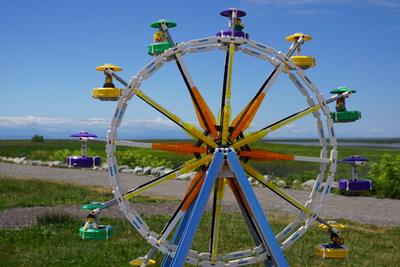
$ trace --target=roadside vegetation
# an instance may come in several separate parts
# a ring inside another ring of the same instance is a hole
[[[376,186],[373,191],[361,193],[363,195],[367,195],[383,197],[396,198],[400,198],[400,178],[399,171],[394,169],[397,163],[387,163],[400,154],[400,149],[361,147],[340,147],[339,156],[340,159],[354,155],[360,155],[369,159],[369,163],[364,166],[359,168],[359,178],[372,179]],[[28,140],[0,140],[0,156],[9,157],[23,157],[34,160],[54,160],[65,161],[66,157],[72,155],[80,155],[80,146],[79,142],[71,140],[47,140],[39,143]],[[262,174],[268,174],[271,179],[275,181],[284,180],[287,187],[295,188],[300,184],[308,180],[316,178],[318,171],[318,164],[292,161],[257,161],[249,163],[259,170]],[[192,156],[175,154],[167,152],[137,148],[118,147],[117,156],[120,165],[127,165],[131,168],[138,166],[149,166],[153,167],[160,166],[171,168],[178,167]],[[276,152],[286,153],[295,155],[319,157],[320,151],[319,147],[309,146],[267,143],[269,142],[256,142],[253,147],[258,148],[267,149]],[[96,141],[89,143],[88,155],[93,155],[100,156],[105,163],[105,143]],[[351,178],[351,166],[339,164],[336,175],[336,179]],[[183,140],[147,140],[150,142],[178,142]]]

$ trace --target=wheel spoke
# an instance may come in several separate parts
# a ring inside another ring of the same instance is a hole
[[[250,143],[260,140],[268,134],[283,127],[284,126],[293,122],[303,117],[320,109],[324,105],[328,104],[338,99],[338,98],[347,97],[348,95],[343,94],[337,95],[332,97],[326,101],[321,104],[317,104],[311,107],[306,108],[302,110],[292,114],[274,123],[267,126],[256,132],[247,135],[242,139],[233,143],[232,148],[236,149]]]
[[[211,235],[210,246],[211,260],[215,262],[217,259],[218,242],[219,236],[220,219],[221,215],[222,201],[224,196],[225,184],[225,179],[223,178],[218,178],[214,186],[214,190],[213,207],[212,216]]]
[[[232,140],[236,139],[240,134],[240,133],[245,131],[249,127],[266,95],[267,92],[271,87],[273,83],[282,71],[284,66],[281,64],[274,69],[267,78],[254,97],[238,115],[236,116],[231,125],[234,129],[231,134]]]
[[[292,154],[277,153],[272,151],[261,149],[253,149],[250,151],[243,150],[238,152],[239,157],[249,158],[253,160],[263,160],[267,161],[276,160],[299,161],[306,162],[325,163],[329,163],[329,159],[325,158],[316,157],[302,156],[290,155]]]
[[[151,143],[144,142],[140,142],[125,140],[116,140],[115,143],[118,146],[134,147],[137,148],[149,148],[151,149],[153,144]]]
[[[146,183],[136,187],[130,190],[125,194],[124,193],[123,199],[130,199],[139,194],[159,184],[173,179],[182,174],[189,172],[198,168],[203,165],[207,165],[211,160],[212,156],[212,154],[203,157],[197,160],[193,159],[187,162],[180,167],[162,176],[156,178]]]
[[[197,153],[202,154],[207,153],[207,148],[203,146],[196,146],[191,143],[154,143],[140,142],[124,140],[118,140],[114,143],[119,146],[124,146],[140,148],[147,148],[151,149],[177,153],[182,154],[188,154]]]
[[[184,121],[177,116],[166,109],[146,95],[141,91],[135,88],[133,89],[136,95],[144,101],[155,109],[157,110],[186,131],[194,137],[199,139],[208,145],[214,148],[218,147],[217,146],[213,139],[209,137],[204,135],[197,127],[189,123]]]
[[[154,143],[152,147],[154,149],[184,154],[200,153],[201,154],[207,153],[207,148],[202,146],[199,147],[189,143],[166,144],[159,143]]]
[[[179,220],[177,217],[180,212],[182,214],[178,217],[180,217],[185,213],[188,208],[193,202],[197,196],[198,192],[199,192],[203,182],[204,182],[204,177],[205,173],[203,172],[198,172],[192,180],[191,184],[189,185],[185,194],[178,207],[169,221],[165,226],[161,232],[161,239],[166,239],[169,235],[169,234],[173,229],[175,225],[172,225],[172,222]]]
[[[174,55],[177,66],[181,74],[183,79],[192,99],[192,100],[200,126],[205,130],[209,130],[215,139],[219,136],[218,135],[215,125],[215,118],[207,104],[197,88],[194,83],[181,57],[180,52]],[[168,30],[168,26],[167,28],[165,24],[161,26],[163,30],[166,33],[168,41],[173,47],[177,46]]]
[[[284,66],[285,65],[281,64],[276,66],[273,71],[269,74],[267,78],[254,97],[237,116],[236,116],[231,125],[233,128],[231,135],[232,140],[236,139],[241,133],[248,129],[265,97],[267,92],[271,87],[273,83],[282,71]],[[296,50],[304,38],[302,37],[297,40],[297,41],[293,43],[288,52],[288,57],[290,57]]]
[[[311,216],[313,215],[313,211],[303,205],[298,201],[294,198],[269,181],[267,182],[264,181],[264,176],[256,170],[247,164],[242,162],[241,161],[242,166],[247,173],[256,179],[263,185],[268,188],[279,196],[298,209],[304,212],[308,215]]]
[[[197,87],[195,85],[185,66],[180,54],[176,54],[175,57],[176,63],[181,74],[185,82],[187,88],[190,94],[196,113],[200,126],[205,130],[209,130],[214,138],[214,139],[218,138],[218,133],[215,124],[216,123],[215,118],[209,107],[205,101]]]
[[[240,157],[248,158],[254,160],[266,160],[264,161],[273,160],[294,160],[294,156],[289,154],[278,153],[266,150],[260,149],[253,149],[250,151],[243,150],[237,152]]]
[[[223,89],[221,104],[220,115],[220,140],[223,145],[227,145],[229,125],[231,114],[231,107],[230,103],[231,93],[232,71],[233,65],[233,61],[235,50],[235,45],[233,41],[229,45],[229,49],[226,54],[224,74]]]

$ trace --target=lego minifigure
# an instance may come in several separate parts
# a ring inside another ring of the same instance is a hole
[[[92,229],[97,229],[98,227],[97,223],[96,222],[96,218],[94,214],[89,213],[87,217],[87,220],[83,228],[85,229],[83,230]]]
[[[160,31],[156,31],[153,35],[153,39],[155,43],[158,43],[167,42],[167,38],[164,32]]]
[[[336,102],[336,111],[338,112],[342,112],[346,111],[345,103],[345,99],[343,98],[338,98]]]
[[[244,24],[242,23],[240,18],[236,18],[234,21],[234,23],[233,27],[234,31],[238,31],[241,32],[243,30],[244,26]]]

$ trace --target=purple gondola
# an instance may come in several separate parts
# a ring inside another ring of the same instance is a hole
[[[363,157],[357,156],[352,156],[339,161],[339,163],[343,163],[348,164],[352,166],[352,178],[350,179],[340,179],[339,182],[339,189],[341,190],[354,191],[367,191],[372,189],[372,181],[367,179],[362,179],[358,178],[358,174],[357,167],[359,166],[363,166],[368,160],[369,159]]]
[[[243,11],[239,10],[235,8],[231,8],[220,12],[220,16],[229,17],[228,30],[224,31],[220,31],[215,35],[220,37],[225,36],[231,36],[243,38],[247,39],[249,38],[249,34],[242,31],[244,27],[242,23],[240,18],[245,16],[247,14]],[[233,20],[233,15],[235,11],[236,12],[236,16]]]
[[[88,140],[92,140],[98,137],[97,136],[96,134],[90,133],[86,131],[82,131],[75,133],[69,136],[75,138],[81,142],[81,147],[82,155],[80,156],[70,156],[67,158],[67,162],[68,166],[74,167],[87,168],[91,168],[102,165],[101,164],[101,158],[98,156],[88,156],[86,155],[87,149],[87,144]]]

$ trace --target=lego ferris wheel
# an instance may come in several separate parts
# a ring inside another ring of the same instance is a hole
[[[134,227],[152,247],[146,255],[131,261],[132,265],[144,266],[154,264],[153,255],[158,251],[165,255],[161,266],[182,266],[186,263],[201,266],[243,266],[262,262],[267,266],[286,266],[287,262],[282,251],[290,246],[304,234],[314,221],[320,223],[330,230],[333,244],[318,247],[321,254],[328,253],[330,248],[346,251],[339,236],[339,230],[321,218],[321,213],[330,193],[336,170],[337,160],[337,143],[334,131],[334,122],[350,122],[360,118],[359,111],[347,111],[343,100],[355,91],[343,88],[326,100],[304,70],[315,66],[315,58],[301,55],[301,46],[313,37],[299,32],[285,38],[292,43],[287,54],[250,39],[248,34],[243,31],[244,27],[241,19],[247,13],[232,7],[219,13],[228,19],[228,30],[219,32],[215,36],[177,43],[173,39],[169,31],[176,23],[166,20],[160,20],[150,25],[155,28],[154,43],[148,46],[148,53],[155,57],[127,82],[115,73],[122,68],[111,64],[106,64],[96,69],[105,73],[105,86],[93,90],[93,98],[118,101],[107,135],[106,153],[110,180],[115,198],[101,205],[92,212],[97,214],[116,203]],[[193,143],[157,143],[137,142],[118,139],[118,132],[129,102],[134,97],[140,99],[180,127],[192,137]],[[120,181],[116,156],[117,146],[139,147],[193,155],[192,159],[170,172],[133,188],[124,188]],[[135,209],[135,204],[129,200],[153,187],[171,180],[182,174],[195,171],[196,173],[180,203],[160,234],[153,231]],[[200,127],[185,121],[148,96],[139,88],[167,63],[175,63],[191,97]],[[296,199],[267,179],[255,168],[249,165],[250,160],[263,160],[296,161],[319,164],[318,176],[310,194],[305,204]],[[320,145],[320,157],[287,154],[252,148],[252,144],[279,129],[307,115],[314,117]],[[225,60],[220,115],[215,116],[197,88],[184,63],[184,56],[193,53],[204,53],[215,50],[225,52]],[[235,118],[231,116],[231,95],[232,73],[236,53],[243,53],[273,66],[273,70],[252,99]],[[265,97],[277,78],[286,75],[305,100],[307,107],[251,133],[246,133]],[[219,236],[222,200],[224,196],[225,188],[229,188],[233,193],[255,245],[247,250],[219,253],[218,240],[225,237]],[[247,177],[253,177],[263,186],[297,209],[298,213],[294,220],[277,233],[273,232],[256,195]],[[209,251],[196,251],[192,249],[192,243],[210,196],[212,200],[211,226]],[[326,104],[336,102],[338,112],[330,112]],[[125,89],[116,88],[113,79],[121,83]]]

